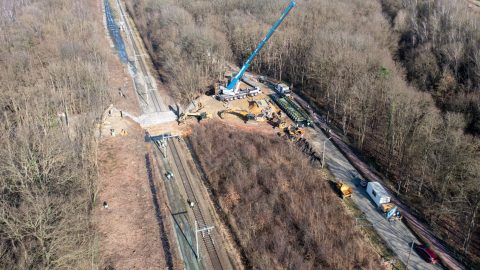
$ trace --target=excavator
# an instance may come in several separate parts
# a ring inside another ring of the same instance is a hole
[[[224,119],[224,114],[228,113],[231,114],[235,115],[241,118],[245,121],[245,123],[252,120],[255,121],[259,121],[256,119],[258,119],[254,114],[249,112],[245,110],[239,109],[235,109],[229,108],[231,109],[227,109],[220,112],[219,113],[220,118]]]
[[[278,27],[289,13],[292,8],[296,6],[296,2],[292,0],[285,9],[282,14],[256,48],[249,57],[237,74],[231,78],[230,82],[225,86],[220,86],[221,94],[217,94],[217,98],[222,101],[229,101],[237,99],[245,98],[248,96],[254,96],[262,92],[259,87],[249,80],[243,78],[246,71],[249,67],[252,61],[255,57],[260,51],[273,34]],[[246,89],[240,89],[239,85],[241,80],[250,87]]]
[[[212,114],[204,112],[196,112],[194,113],[185,113],[181,114],[178,120],[179,123],[183,123],[184,122],[190,117],[196,117],[199,122],[205,119],[210,119],[212,118]]]

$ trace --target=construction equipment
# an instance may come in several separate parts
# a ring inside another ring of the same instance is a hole
[[[287,127],[287,123],[282,119],[281,115],[281,111],[276,113],[274,112],[269,120],[269,122],[274,128],[278,127],[278,128],[283,130]]]
[[[291,1],[289,5],[285,9],[280,17],[272,27],[253,52],[236,75],[232,77],[230,81],[226,87],[220,85],[221,94],[217,95],[218,99],[228,101],[236,99],[243,98],[250,96],[256,95],[261,92],[260,88],[250,81],[243,78],[244,74],[249,67],[252,61],[255,57],[260,51],[278,27],[289,13],[292,8],[296,5],[295,1]],[[239,89],[240,80],[244,81],[244,82],[251,87],[243,90]]]
[[[340,181],[337,181],[335,185],[342,198],[342,199],[347,197],[351,197],[352,193],[353,193],[351,188],[344,183]]]
[[[402,216],[396,205],[394,203],[388,202],[390,203],[384,203],[379,206],[380,210],[389,221],[400,220],[402,219]]]
[[[291,93],[290,87],[282,83],[280,83],[275,85],[275,91],[281,95],[285,96],[290,97]]]
[[[238,109],[234,109],[230,108],[231,109],[227,109],[220,112],[219,113],[220,118],[224,119],[224,114],[227,113],[235,115],[241,118],[245,121],[245,123],[251,120],[256,121],[257,121],[257,117],[252,113],[249,112],[245,110]]]
[[[264,99],[259,99],[261,100],[255,100],[249,101],[249,112],[253,114],[258,118],[257,121],[265,121],[274,117],[274,115],[279,113],[281,111],[274,104]]]
[[[182,123],[189,117],[194,117],[198,119],[198,121],[205,120],[203,119],[208,119],[212,118],[212,115],[210,113],[202,112],[197,112],[195,113],[184,113],[180,116],[178,121],[181,123]]]
[[[284,128],[284,130],[288,137],[292,140],[297,140],[303,137],[304,133],[304,132],[303,128],[302,128],[297,125],[291,125],[289,126]]]
[[[289,98],[283,97],[281,97],[275,94],[270,95],[270,96],[275,103],[298,125],[304,127],[308,127],[313,126],[312,122],[310,118],[306,112],[297,105],[294,101]]]
[[[395,207],[395,204],[391,203],[384,203],[382,204],[381,204],[379,208],[380,208],[380,209],[383,213],[387,213],[388,212]]]

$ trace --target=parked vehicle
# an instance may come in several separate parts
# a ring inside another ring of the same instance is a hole
[[[381,211],[385,214],[395,207],[395,204],[391,203],[385,203],[383,204],[379,207]]]
[[[356,184],[356,186],[360,185],[361,187],[366,188],[367,186],[368,180],[360,177],[357,177],[353,179],[354,182],[358,182]]]
[[[381,204],[379,208],[380,210],[389,221],[401,220],[403,217],[395,204],[390,202],[391,203],[385,203]]]
[[[340,181],[338,182],[336,182],[336,187],[342,198],[342,199],[347,197],[351,197],[352,193],[353,193],[351,188],[344,183]]]
[[[287,84],[279,83],[281,84],[277,84],[275,87],[276,92],[284,96],[290,97],[289,96],[291,95],[291,91],[289,86],[285,85]]]
[[[369,195],[376,205],[379,208],[382,204],[389,203],[391,198],[390,195],[379,182],[368,182],[367,184],[367,188],[366,190]]]
[[[167,171],[165,175],[167,179],[168,180],[174,179],[173,178],[174,176],[173,172],[169,171]]]
[[[425,245],[416,244],[415,242],[413,249],[416,251],[419,256],[429,263],[436,264],[440,263],[439,262],[438,256],[432,249]]]

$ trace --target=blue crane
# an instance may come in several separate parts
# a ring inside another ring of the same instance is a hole
[[[234,94],[238,90],[238,86],[239,82],[250,65],[255,56],[256,56],[270,38],[275,31],[285,18],[293,7],[296,5],[296,1],[291,1],[290,3],[283,12],[281,16],[272,27],[260,43],[247,60],[242,67],[238,73],[234,76],[226,87],[222,87],[223,94]]]

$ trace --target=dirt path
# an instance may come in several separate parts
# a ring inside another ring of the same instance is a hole
[[[127,136],[118,135],[114,137],[107,134],[101,141],[99,147],[99,171],[100,175],[98,199],[97,207],[95,211],[95,220],[100,234],[99,241],[99,248],[102,260],[102,269],[108,266],[118,269],[165,269],[167,265],[167,260],[171,260],[168,249],[163,245],[161,240],[164,236],[167,227],[158,218],[159,211],[158,207],[159,203],[154,201],[156,196],[150,186],[145,156],[147,151],[143,138],[143,131],[134,122],[118,117],[114,117],[107,120],[115,130],[123,129],[128,132]],[[108,208],[103,207],[104,202],[108,203]]]

